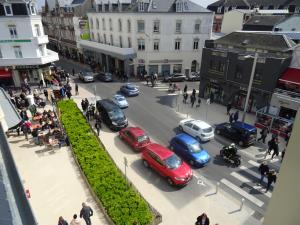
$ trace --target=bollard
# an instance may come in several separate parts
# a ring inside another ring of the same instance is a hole
[[[220,183],[218,182],[217,181],[216,188],[216,193],[217,195],[218,191]]]
[[[239,210],[241,211],[243,207],[245,199],[243,197],[241,200],[240,209]]]

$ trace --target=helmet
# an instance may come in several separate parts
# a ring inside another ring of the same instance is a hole
[[[235,147],[235,143],[231,143],[230,146],[231,147]]]

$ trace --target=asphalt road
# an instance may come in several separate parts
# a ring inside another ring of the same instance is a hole
[[[254,173],[257,172],[257,168],[252,164],[248,162],[252,159],[244,155],[242,157],[242,167],[236,168],[232,168],[226,163],[218,157],[219,151],[223,145],[230,143],[226,139],[216,136],[215,139],[204,144],[205,149],[207,149],[212,158],[211,162],[205,168],[194,168],[194,174],[196,178],[184,188],[177,190],[177,195],[170,195],[170,199],[177,203],[183,200],[187,201],[197,195],[200,195],[205,192],[210,188],[215,188],[214,186],[217,182],[221,182],[220,188],[222,188],[235,198],[240,199],[245,196],[247,205],[256,211],[254,217],[259,220],[263,216],[270,197],[258,190],[253,188],[253,181],[257,182],[257,178]],[[149,87],[139,82],[135,83],[140,87],[140,95],[136,97],[126,98],[129,103],[129,108],[125,109],[124,112],[131,123],[140,127],[147,131],[150,136],[158,143],[168,146],[171,138],[179,132],[177,126],[181,119],[174,109],[176,100],[176,96],[168,96],[166,92],[161,92],[154,88]],[[78,82],[83,88],[93,92],[96,86],[96,94],[104,98],[110,98],[119,91],[122,82],[105,83],[98,81],[91,83],[82,83],[76,77],[74,82]],[[71,71],[74,66],[76,71],[81,70],[80,65],[68,63],[64,61],[60,63],[65,69]],[[225,185],[220,181],[225,179],[246,192],[246,194],[232,190],[231,186]],[[198,89],[199,82],[188,82],[189,89],[194,88]],[[248,201],[247,194],[255,197],[260,203],[256,201]],[[184,83],[178,83],[183,87]],[[205,182],[203,186],[201,180]],[[167,191],[162,189],[163,192]],[[142,171],[140,171],[142,176]],[[251,182],[246,182],[247,180]]]

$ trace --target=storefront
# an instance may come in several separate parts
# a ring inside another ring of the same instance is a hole
[[[240,110],[244,110],[245,103],[246,101],[247,91],[245,90],[239,90],[239,91],[235,93],[232,99],[232,103],[233,107],[234,107]],[[250,95],[247,108],[247,112],[255,112],[256,110],[256,100],[254,96],[252,95]]]
[[[12,72],[8,69],[0,69],[0,82],[1,86],[0,84],[1,87],[8,86],[12,86],[14,82],[13,83]]]
[[[224,100],[224,90],[222,86],[218,81],[219,80],[210,80],[205,87],[204,92],[204,98],[210,98],[212,103],[213,102],[214,102],[223,104]]]

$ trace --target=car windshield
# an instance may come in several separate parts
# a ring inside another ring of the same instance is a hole
[[[181,77],[183,75],[179,74],[175,74],[174,77]]]
[[[212,132],[212,127],[207,128],[203,129],[202,129],[204,133],[208,133]]]
[[[195,142],[192,144],[188,145],[188,150],[189,148],[190,152],[195,153],[197,153],[201,151],[202,149],[202,147],[200,143],[196,142]]]
[[[175,169],[179,167],[182,163],[182,160],[176,155],[174,154],[168,158],[164,160],[166,165],[169,169]]]
[[[135,90],[136,87],[133,85],[127,85],[127,87],[126,85],[127,89],[131,90]]]
[[[141,135],[143,136],[139,136],[137,139],[137,140],[139,143],[147,140],[148,138],[148,136],[146,135]]]
[[[119,101],[124,101],[126,99],[122,96],[118,96],[115,98]]]
[[[92,72],[88,72],[83,75],[85,76],[93,76],[93,73]]]
[[[119,109],[115,109],[113,110],[108,113],[110,118],[113,120],[123,119],[124,117],[124,116],[123,112]]]

